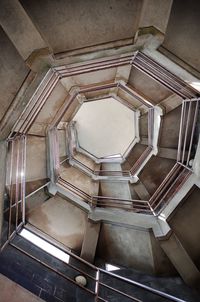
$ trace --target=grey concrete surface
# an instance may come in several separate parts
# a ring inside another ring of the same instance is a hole
[[[153,26],[157,28],[162,32],[165,33],[168,22],[169,16],[170,16],[171,6],[173,2],[173,0],[148,0],[144,0],[139,25],[139,27],[146,27]]]
[[[90,195],[93,190],[93,182],[91,178],[81,171],[76,168],[72,166],[70,166],[65,162],[61,165],[60,174],[62,178],[70,183],[71,183],[86,193]]]
[[[127,199],[131,199],[131,195],[128,181],[100,181],[100,194],[103,196],[118,198]],[[101,170],[114,171],[122,171],[121,166],[120,164],[114,163],[113,164],[109,163],[102,164],[101,169]]]
[[[152,104],[156,104],[160,102],[167,97],[172,94],[172,92],[162,85],[139,70],[134,67],[133,67],[131,71],[128,83],[130,85],[133,87],[145,96],[147,100],[151,100]]]
[[[66,90],[60,82],[59,81],[49,96],[44,105],[37,116],[28,133],[34,135],[46,136],[46,130],[48,126],[52,121],[61,106],[64,102],[67,95],[67,91]]]
[[[36,27],[34,25],[31,20],[28,16],[18,0],[1,0],[0,23],[4,30],[7,34],[24,60],[28,58],[34,50],[37,50],[48,47],[42,38]]]
[[[132,268],[146,273],[161,275],[170,275],[177,274],[173,266],[170,262],[168,258],[162,250],[158,241],[154,236],[151,231],[140,228],[133,228],[116,224],[102,223],[102,225],[99,237],[99,241],[97,247],[97,252],[96,257],[103,259],[107,263],[128,268]]]
[[[133,229],[129,229],[125,227],[117,226],[109,224],[102,224],[98,245],[97,248],[97,256],[101,258],[106,262],[115,265],[120,265],[126,267],[130,267],[147,272],[153,272],[154,270],[153,256],[152,256],[150,236],[148,231],[137,230]]]
[[[86,226],[87,218],[86,214],[75,206],[70,203],[59,196],[56,196],[49,199],[41,205],[29,212],[27,219],[31,224],[38,228],[66,246],[78,252],[80,252],[82,246],[83,238]]]
[[[146,146],[145,145],[141,145],[139,142],[138,144],[136,144],[130,152],[126,159],[126,160],[122,165],[123,170],[130,170],[142,154],[146,148]]]
[[[200,47],[199,34],[200,18],[199,20],[200,2],[198,1],[192,1],[190,2],[186,0],[174,0],[173,3],[170,17],[163,46],[175,55],[181,59],[188,64],[189,64],[197,70],[200,71],[199,47]]]
[[[142,1],[134,0],[117,1],[112,0],[110,1],[104,0],[95,2],[91,0],[84,1],[80,0],[75,2],[71,1],[67,2],[63,0],[58,3],[47,0],[41,2],[39,1],[26,1],[20,0],[23,6],[34,22],[39,28],[42,34],[52,47],[55,53],[61,52],[65,51],[112,41],[133,37],[137,29],[138,22]]]
[[[193,287],[198,287],[199,289],[200,283],[200,273],[198,269],[185,248],[182,244],[179,239],[176,235],[175,233],[172,233],[168,239],[160,241],[160,245],[182,278],[187,285]]]
[[[21,85],[27,75],[29,71],[28,67],[24,63],[17,51],[1,27],[0,28],[0,54],[1,52],[0,61],[0,77],[1,81],[0,92],[0,101],[1,105],[0,112],[0,120],[2,118],[11,104]]]
[[[200,251],[200,245],[199,241],[200,235],[200,225],[199,221],[200,209],[199,201],[200,195],[200,190],[198,187],[194,186],[190,192],[185,198],[184,200],[174,213],[173,213],[169,219],[169,224],[175,232],[182,243],[190,255],[192,259],[200,270],[200,261],[199,257]]]
[[[144,1],[143,11],[141,19],[142,0],[109,1],[65,1],[35,0],[18,2],[14,0],[12,5],[21,3],[25,9],[17,10],[13,9],[10,15],[1,10],[0,19],[4,21],[4,30],[0,27],[0,47],[1,57],[0,61],[1,97],[0,119],[5,115],[27,74],[29,70],[21,58],[25,59],[36,48],[47,46],[40,38],[43,37],[56,53],[68,51],[98,44],[123,39],[120,43],[126,43],[126,38],[133,38],[138,28],[152,25],[165,32],[170,9],[171,1],[152,0]],[[148,229],[148,217],[144,216],[139,228],[134,228],[105,223],[101,231],[97,249],[97,253],[107,261],[132,267],[152,273],[165,274],[176,274],[173,264],[188,283],[187,270],[181,271],[184,262],[189,263],[188,268],[193,262],[195,268],[200,269],[199,255],[200,251],[199,238],[199,191],[195,188],[194,192],[184,201],[169,220],[169,224],[176,234],[179,240],[165,245],[166,254],[171,255],[168,259],[160,247],[152,232]],[[173,93],[160,84],[133,68],[127,83],[143,94],[155,104],[161,103],[166,109],[163,120],[160,138],[160,154],[150,160],[140,174],[140,178],[144,186],[135,191],[127,184],[111,183],[107,184],[102,183],[100,188],[92,182],[90,178],[73,167],[63,164],[61,171],[63,178],[72,183],[90,195],[95,192],[105,195],[128,198],[135,197],[145,198],[154,193],[157,188],[174,164],[174,160],[177,147],[180,116],[180,98],[174,97]],[[85,250],[91,248],[92,256],[96,247],[97,237],[91,244],[90,231],[86,232],[87,215],[77,207],[57,196],[46,200],[47,196],[43,191],[27,201],[28,220],[57,240],[79,253],[86,233]],[[175,0],[173,6],[164,46],[189,64],[198,69],[200,65],[198,54],[199,46],[198,31],[199,19],[198,21],[199,4],[195,3],[189,4],[185,1]],[[70,78],[62,79],[48,99],[47,103],[41,111],[32,127],[29,133],[45,136],[45,130],[64,100],[71,86],[78,85],[82,86],[102,82],[106,82],[120,78],[128,79],[130,66],[121,68],[114,68],[78,75]],[[27,189],[31,190],[41,181],[46,180],[46,147],[45,138],[36,137],[28,137],[27,150]],[[154,50],[160,43],[155,36],[148,45],[148,36],[140,38],[145,40],[141,47],[146,46],[143,50],[155,57],[168,69],[188,81],[194,81],[192,77]],[[91,51],[80,56],[75,52],[62,61],[54,59],[53,64],[75,62],[107,56],[111,53],[115,55],[123,52],[125,48],[116,47],[108,52],[101,47],[101,54]],[[32,94],[25,91],[31,82],[28,81],[26,88],[21,90],[17,103],[18,111],[10,114],[8,123],[11,127],[24,108]],[[147,137],[147,120],[146,115],[142,115],[140,126],[143,143]],[[116,223],[126,223],[122,211],[111,211],[107,214],[112,214],[110,220],[120,217]],[[140,145],[130,155],[130,165],[135,161],[145,147]],[[77,104],[77,100],[63,119],[63,121],[69,120]],[[65,156],[63,133],[60,142],[62,156]],[[128,101],[137,107],[141,105],[137,100],[127,97]],[[178,241],[184,246],[185,252],[181,249],[176,254],[176,246],[180,246]],[[129,216],[133,227],[137,218],[134,212],[135,216]],[[95,97],[97,92],[87,93],[86,97]],[[1,1],[8,7],[11,1]],[[141,224],[147,228],[141,230]],[[119,96],[124,97],[122,92]]]
[[[30,181],[42,179],[46,179],[47,177],[47,161],[46,156],[47,158],[46,144],[46,140],[44,137],[40,137],[29,135],[27,138],[27,154],[26,163],[27,161],[26,170],[26,181]]]
[[[161,158],[157,156],[153,156],[148,162],[139,175],[139,179],[142,181],[150,195],[152,195],[167,175],[175,163],[175,161],[171,159],[167,159]]]
[[[177,107],[177,108],[163,116],[161,124],[161,129],[159,142],[159,146],[161,147],[168,148],[172,148],[177,149],[178,145],[179,130],[180,124],[181,110],[181,106]],[[173,126],[176,125],[176,127]]]
[[[26,301],[33,302],[40,302],[44,301],[44,300],[36,296],[29,291],[24,288],[1,274],[0,275],[0,284],[1,302],[28,302]]]

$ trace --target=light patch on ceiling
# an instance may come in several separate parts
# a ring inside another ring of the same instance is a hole
[[[66,263],[69,263],[69,260],[70,256],[53,245],[49,243],[43,239],[29,231],[25,229],[22,229],[22,231],[20,233],[21,236],[29,241],[49,254]]]
[[[113,271],[121,269],[120,268],[116,266],[106,263],[105,266],[106,270],[109,271]]]
[[[189,84],[198,91],[200,91],[200,81],[196,81],[194,82],[190,82]]]

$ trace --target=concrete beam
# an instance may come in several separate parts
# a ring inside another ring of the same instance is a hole
[[[24,60],[27,60],[34,51],[43,49],[48,49],[47,45],[31,20],[18,0],[2,0],[1,2],[0,19],[0,23],[2,27]]]
[[[172,159],[176,160],[177,158],[177,149],[168,148],[164,148],[160,147],[158,148],[158,152],[157,156],[163,158]]]
[[[93,263],[95,258],[96,249],[98,241],[100,230],[101,223],[100,222],[94,223],[89,220],[88,220],[87,224],[83,241],[81,253],[80,257],[91,263]]]
[[[187,285],[194,287],[200,284],[200,273],[196,266],[183,246],[177,237],[173,232],[170,237],[166,240],[162,240],[160,241],[160,245],[165,253],[168,257],[182,278]]]
[[[122,226],[130,226],[137,229],[148,230],[153,229],[153,230],[155,237],[164,237],[168,235],[168,234],[171,230],[169,226],[166,222],[166,221],[161,220],[156,217],[152,215],[148,215],[139,213],[120,211],[117,209],[113,209],[112,211],[108,211],[107,209],[100,208],[96,208],[88,214],[89,219],[93,221],[94,222],[99,222],[101,221],[107,223],[107,222],[113,224],[118,224]]]
[[[6,181],[6,166],[7,148],[7,142],[5,141],[1,141],[0,144],[0,163],[1,167],[0,172],[0,242],[1,240],[2,228],[3,222],[3,218],[4,200],[5,185]]]

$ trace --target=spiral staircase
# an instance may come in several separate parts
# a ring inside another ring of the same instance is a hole
[[[180,5],[178,1],[159,1],[100,1],[95,4],[91,1],[73,3],[69,1],[43,1],[40,8],[37,1],[2,1],[0,16],[2,48],[2,104],[0,128],[0,162],[1,166],[0,199],[2,206],[2,224],[1,237],[0,272],[37,296],[46,301],[197,301],[200,284],[199,238],[200,152],[199,130],[200,112],[200,98],[198,62],[194,65],[170,49],[173,24]],[[49,251],[44,250],[31,240],[31,236],[49,244]],[[116,273],[106,270],[107,263],[116,266]],[[8,296],[7,291],[2,301],[16,301]],[[67,261],[58,258],[60,252],[64,253]],[[55,247],[57,255],[50,254]],[[88,30],[90,34],[83,36]]]

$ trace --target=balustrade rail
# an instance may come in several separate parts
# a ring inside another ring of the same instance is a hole
[[[161,184],[152,196],[149,201],[149,204],[155,214],[158,215],[174,196],[183,186],[192,173],[191,171],[190,171],[186,168],[178,163],[177,162],[165,178]]]
[[[180,79],[165,68],[142,52],[138,52],[132,62],[132,65],[155,80],[162,84],[180,96],[184,98],[192,98],[200,94],[199,93],[199,92],[182,80]]]
[[[89,167],[78,160],[77,159],[74,154],[75,154],[76,150],[80,151],[80,147],[77,147],[78,143],[77,135],[74,122],[68,125],[67,134],[69,145],[68,149],[69,161],[71,163],[84,172],[96,180],[115,178],[119,180],[125,180],[123,181],[132,180],[136,176],[138,172],[144,164],[152,152],[153,150],[153,132],[154,134],[153,128],[154,114],[154,110],[152,107],[149,112],[149,125],[148,129],[149,133],[149,145],[141,155],[135,163],[130,170],[125,171],[121,170],[120,171],[110,170],[94,170]],[[91,154],[90,158],[95,161],[98,159],[95,156]],[[109,159],[108,162],[116,162],[116,160]],[[88,156],[88,152],[83,154],[86,154],[84,155]]]
[[[25,190],[26,156],[26,136],[19,134],[13,137],[8,139],[7,144],[8,151],[7,160],[6,183],[6,191],[7,199],[9,200],[8,211],[5,208],[4,215],[8,216],[5,218],[8,222],[7,232],[5,241],[3,244],[2,249],[16,233],[25,222]]]
[[[8,239],[18,227],[25,222],[25,168],[26,146],[26,135],[38,114],[44,105],[56,84],[61,78],[83,73],[131,64],[167,87],[185,99],[182,106],[181,121],[178,149],[177,163],[164,180],[153,195],[148,202],[130,200],[130,201],[99,196],[92,197],[79,189],[72,184],[65,182],[60,176],[60,168],[58,144],[58,140],[56,132],[56,127],[79,93],[103,90],[117,87],[123,90],[135,98],[148,108],[148,139],[149,145],[144,152],[136,162],[130,171],[114,171],[96,170],[89,167],[77,159],[73,155],[74,145],[70,151],[71,160],[81,169],[94,177],[94,179],[112,178],[129,180],[136,175],[152,152],[153,139],[154,109],[152,104],[127,85],[120,82],[95,85],[90,87],[82,87],[73,93],[61,108],[49,127],[50,173],[50,178],[54,185],[58,183],[68,188],[73,194],[77,194],[92,206],[100,206],[124,208],[129,210],[129,206],[136,211],[151,211],[154,215],[160,211],[173,197],[182,187],[192,173],[192,163],[195,153],[196,138],[195,136],[199,111],[199,98],[193,98],[198,95],[197,91],[171,73],[159,64],[141,52],[137,52],[133,56],[125,56],[121,58],[108,59],[77,66],[65,67],[67,66],[50,69],[41,83],[38,87],[14,128],[8,140],[9,157],[7,166],[11,168],[7,175],[7,190],[9,198],[9,220],[14,219],[15,230],[11,229],[12,222],[9,226]]]
[[[185,167],[189,169],[192,169],[193,160],[195,155],[195,148],[197,145],[198,137],[195,137],[195,132],[199,133],[199,129],[196,128],[200,126],[197,123],[199,112],[199,103],[200,99],[198,97],[197,99],[185,100],[183,101],[182,106],[181,118],[179,136],[178,150],[177,157],[177,162],[178,162]]]
[[[117,198],[102,196],[93,196],[85,192],[69,182],[65,180],[60,177],[58,180],[57,184],[63,188],[65,189],[76,197],[78,197],[83,201],[90,205],[92,208],[99,207],[103,207],[117,209],[122,209],[128,211],[144,213],[148,214],[152,214],[147,201],[128,199]]]
[[[38,262],[47,269],[51,271],[63,279],[68,283],[72,284],[75,288],[79,289],[81,295],[86,294],[87,296],[87,301],[95,302],[100,301],[109,302],[111,297],[116,300],[121,299],[126,302],[130,301],[141,302],[149,300],[152,301],[159,299],[159,301],[165,301],[186,302],[179,298],[138,282],[107,271],[89,263],[72,252],[66,249],[59,247],[59,249],[69,256],[69,262],[63,262],[63,265],[68,269],[63,272],[56,268],[43,257],[43,260],[39,259],[34,253],[31,248],[26,249],[24,245],[20,245],[20,241],[11,240],[10,245],[17,250],[33,260]],[[75,278],[78,274],[86,278],[87,282],[86,287],[77,282]],[[39,237],[41,236],[41,231],[38,233],[36,228],[32,229],[28,227],[27,230],[35,235]],[[48,237],[44,234],[41,238],[45,238],[48,243]],[[51,245],[56,247],[60,245],[56,245],[50,241]],[[24,228],[26,229],[26,224]]]

